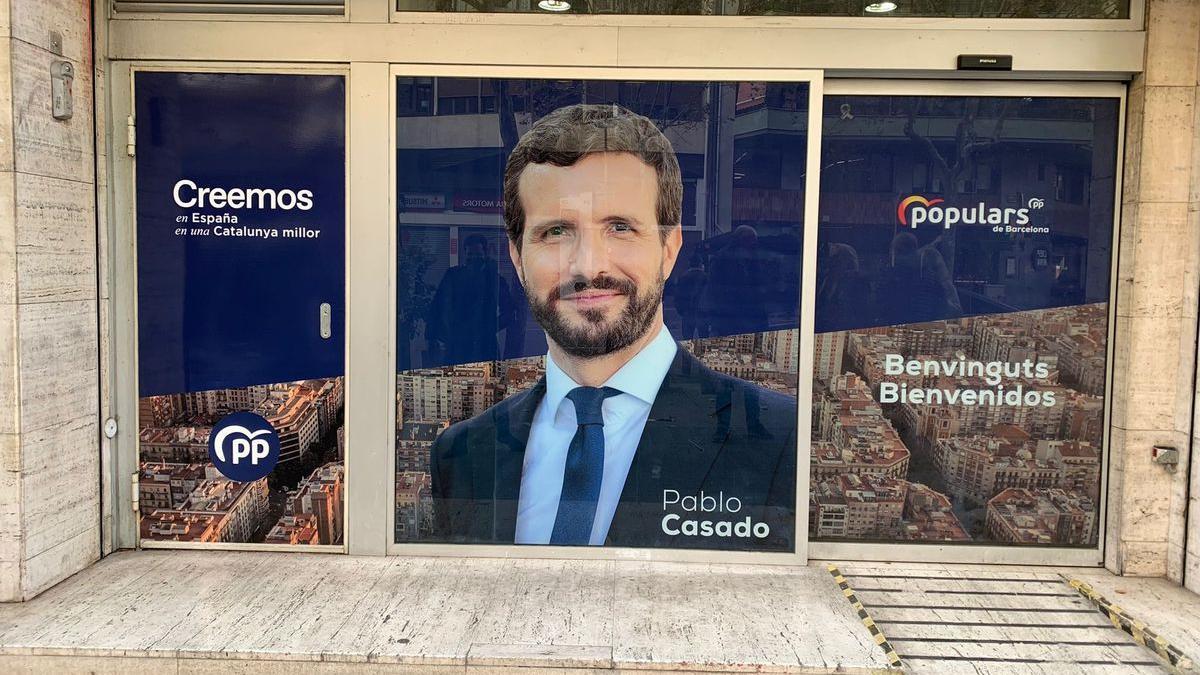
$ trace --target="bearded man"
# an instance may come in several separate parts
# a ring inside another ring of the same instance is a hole
[[[547,335],[546,375],[537,385],[443,431],[431,450],[431,475],[437,540],[457,542],[793,551],[794,547],[797,406],[794,399],[712,371],[678,346],[663,323],[663,290],[681,249],[682,178],[672,144],[651,121],[616,105],[579,104],[562,108],[540,119],[518,143],[507,162],[504,178],[504,215],[510,254],[533,315]]]

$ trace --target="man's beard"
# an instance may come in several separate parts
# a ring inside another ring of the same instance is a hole
[[[580,277],[554,288],[546,301],[536,298],[526,287],[526,294],[533,316],[546,332],[549,338],[568,354],[580,358],[593,358],[622,350],[644,336],[651,326],[662,300],[665,279],[660,271],[651,289],[645,295],[639,294],[637,285],[630,280],[599,276],[589,281]],[[605,325],[605,310],[596,308],[579,310],[579,313],[588,324],[582,327],[570,325],[556,306],[561,298],[592,289],[615,290],[627,297],[625,308],[611,323]]]

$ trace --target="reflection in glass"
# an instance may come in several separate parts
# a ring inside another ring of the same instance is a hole
[[[808,99],[806,84],[401,78],[397,152],[398,344],[395,540],[791,551],[794,528],[798,311]],[[599,400],[567,399],[584,364],[613,363]],[[602,451],[604,471],[599,496],[581,490],[567,458]],[[569,538],[559,524],[578,519],[565,502],[591,504]],[[602,437],[587,437],[581,420],[596,414],[603,422]],[[587,293],[599,309],[571,304]]]
[[[811,533],[816,539],[1095,546],[1098,535],[1118,109],[1117,99],[893,96],[834,96],[826,97],[818,254],[810,518]]]
[[[894,3],[874,3],[863,0],[567,0],[566,7],[555,6],[552,10],[541,6],[538,0],[396,0],[397,11],[476,12],[563,12],[580,14],[794,16],[870,17],[880,20],[892,17],[1107,19],[1129,18],[1129,0],[900,0]]]

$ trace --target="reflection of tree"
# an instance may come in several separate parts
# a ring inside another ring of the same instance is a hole
[[[989,138],[981,135],[977,127],[981,99],[977,97],[963,98],[963,110],[956,126],[953,144],[942,143],[938,144],[917,130],[918,111],[925,99],[914,97],[909,101],[904,133],[921,151],[930,162],[933,172],[941,181],[941,193],[948,196],[961,196],[965,177],[974,177],[982,159],[992,159],[1004,143],[1002,138],[1006,121],[1013,109],[1014,99],[1005,98]],[[938,250],[948,265],[953,265],[955,250],[955,238],[954,227],[942,231],[932,245]]]
[[[497,97],[497,111],[505,156],[515,145],[519,137],[517,123],[516,100],[522,101],[521,109],[527,112],[532,120],[538,119],[562,107],[578,103],[616,103],[650,118],[663,131],[673,127],[689,127],[707,122],[708,111],[703,88],[700,84],[665,81],[627,82],[622,83],[584,80],[532,80],[516,81],[504,79],[491,79],[490,84]]]
[[[409,360],[411,340],[416,337],[418,321],[424,319],[432,300],[435,290],[434,286],[426,282],[425,277],[433,261],[431,256],[422,246],[402,247],[397,272],[397,324],[397,348],[401,369]]]
[[[959,178],[974,175],[982,156],[991,156],[1001,143],[1005,122],[1012,109],[1013,99],[1005,99],[1001,112],[998,116],[990,138],[981,137],[976,127],[981,99],[972,97],[964,100],[963,114],[956,127],[954,146],[949,153],[945,153],[929,139],[921,135],[916,129],[917,114],[921,99],[913,98],[910,103],[904,130],[905,135],[922,149],[923,153],[928,157],[942,181],[944,193],[960,195]]]

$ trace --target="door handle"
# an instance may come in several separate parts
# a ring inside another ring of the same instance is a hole
[[[319,327],[321,339],[328,339],[332,336],[331,328],[332,312],[330,303],[321,303],[319,310]]]

